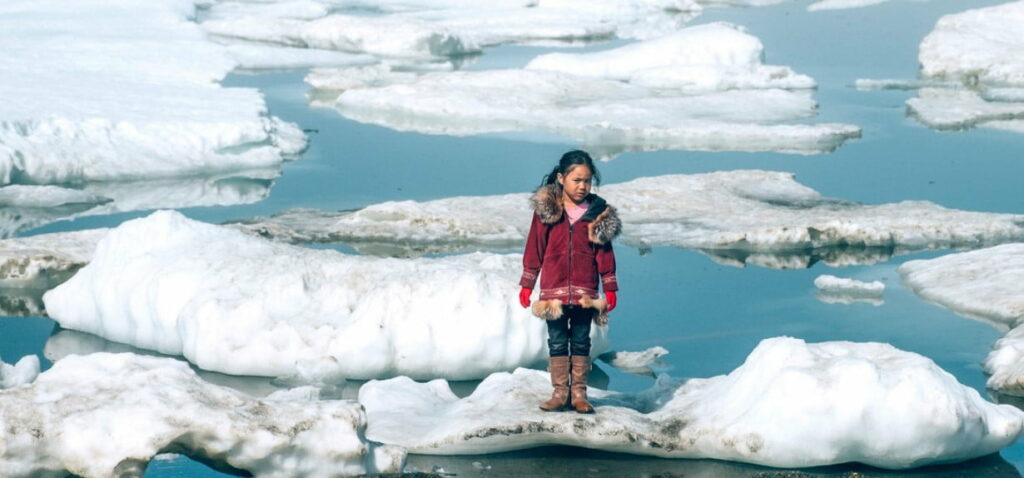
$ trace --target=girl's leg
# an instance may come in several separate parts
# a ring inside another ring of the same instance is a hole
[[[547,321],[548,330],[549,358],[549,369],[553,391],[551,398],[547,401],[540,404],[540,408],[545,411],[563,411],[568,404],[569,397],[570,362],[569,353],[569,317],[564,313],[559,319]]]
[[[587,383],[591,364],[589,355],[591,347],[590,333],[591,325],[594,315],[594,309],[579,307],[567,308],[567,315],[569,315],[571,342],[570,346],[572,354],[570,358],[571,390],[571,406],[579,413],[594,413],[594,409],[587,399]]]

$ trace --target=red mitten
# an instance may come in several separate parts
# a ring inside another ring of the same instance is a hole
[[[530,296],[532,292],[532,289],[523,287],[519,294],[519,301],[522,307],[525,308],[529,307],[531,302],[530,300]]]
[[[606,291],[605,294],[607,303],[606,312],[611,312],[616,306],[617,300],[616,291]]]

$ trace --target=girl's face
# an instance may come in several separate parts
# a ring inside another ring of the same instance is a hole
[[[592,173],[589,167],[582,165],[576,165],[569,169],[566,174],[558,174],[558,180],[563,188],[563,195],[577,205],[589,195],[592,182]]]

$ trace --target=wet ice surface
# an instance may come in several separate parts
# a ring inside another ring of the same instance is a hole
[[[772,169],[797,173],[801,183],[828,196],[875,204],[921,199],[961,210],[1019,213],[1019,136],[989,129],[940,134],[904,120],[904,92],[859,93],[848,88],[856,78],[912,78],[917,72],[917,44],[932,30],[938,15],[996,1],[961,2],[934,0],[926,3],[895,2],[834,14],[826,12],[805,13],[808,2],[792,2],[755,9],[706,9],[699,21],[724,20],[745,26],[768,46],[766,63],[786,65],[817,80],[821,120],[863,125],[866,140],[853,142],[829,155],[803,159],[772,154],[628,153],[600,167],[608,183],[625,182],[638,177],[732,169]],[[720,266],[691,251],[654,247],[639,257],[626,247],[620,258],[621,274],[630,284],[620,306],[622,320],[612,326],[614,348],[634,351],[661,344],[673,351],[663,358],[674,376],[710,376],[725,373],[737,366],[760,338],[785,334],[814,340],[884,341],[928,356],[967,385],[984,392],[985,377],[978,365],[1000,334],[990,328],[922,302],[900,285],[892,267],[906,259],[877,255],[884,263],[846,268],[841,273],[821,267],[813,256],[800,257],[800,265],[812,269],[781,271]],[[299,162],[286,164],[270,195],[256,203],[184,210],[189,216],[215,223],[271,214],[297,207],[330,210],[357,208],[393,200],[423,201],[454,196],[482,196],[529,191],[557,155],[576,145],[560,140],[533,144],[493,137],[477,138],[426,137],[358,124],[324,112],[305,111],[303,73],[231,77],[231,85],[261,86],[273,114],[315,129],[311,151]],[[562,471],[568,476],[582,469],[617,476],[642,472],[696,476],[763,476],[774,471],[716,461],[650,459],[561,448],[469,457],[414,456],[410,463],[427,472],[437,465],[466,477],[483,474],[473,463],[494,467],[489,474]],[[887,280],[886,304],[879,307],[834,307],[814,300],[813,278],[825,272],[869,280]],[[37,318],[0,319],[0,352],[7,361],[41,351],[52,324]],[[949,467],[912,470],[898,476],[1019,476],[1013,465],[1022,461],[1021,445],[1014,445],[990,460]],[[504,48],[489,52],[469,67],[519,67],[548,49]],[[112,226],[146,211],[86,217],[41,227],[38,232]],[[154,463],[148,471],[153,476],[222,476],[186,459]],[[649,387],[649,379],[621,373],[598,362],[607,373],[604,384],[619,392]],[[822,470],[805,470],[809,477],[856,473],[862,476],[892,476],[870,468],[844,466]],[[829,54],[823,53],[815,38],[828,38]]]
[[[178,452],[224,464],[229,468],[247,471],[257,477],[350,475],[376,471],[393,472],[401,470],[405,452],[393,447],[373,447],[360,435],[367,422],[360,406],[351,401],[320,401],[301,388],[257,400],[231,389],[202,381],[186,364],[173,359],[124,354],[98,353],[66,358],[36,378],[0,391],[0,421],[5,447],[0,453],[0,471],[5,476],[64,476],[69,473],[86,477],[140,476],[152,458],[163,451]]]
[[[651,389],[635,393],[593,392],[596,415],[542,412],[536,406],[551,393],[547,374],[523,369],[487,377],[469,398],[457,398],[442,379],[421,384],[405,378],[368,382],[360,391],[359,401],[367,408],[369,439],[406,447],[415,454],[479,454],[556,444],[676,458],[712,458],[782,467],[806,467],[855,462],[896,469],[965,459],[989,454],[1016,440],[1024,421],[1024,412],[1010,405],[992,405],[927,359],[883,344],[836,342],[808,344],[790,337],[764,340],[738,369],[725,376],[679,382],[663,377]],[[900,433],[887,433],[895,427]]]

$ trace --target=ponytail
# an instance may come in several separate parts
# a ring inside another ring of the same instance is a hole
[[[600,174],[594,164],[592,159],[589,154],[581,150],[573,150],[564,154],[558,163],[549,174],[545,175],[540,186],[551,185],[553,184],[559,187],[562,187],[557,181],[559,174],[565,175],[577,165],[583,165],[588,167],[591,172],[595,186],[600,184]]]

